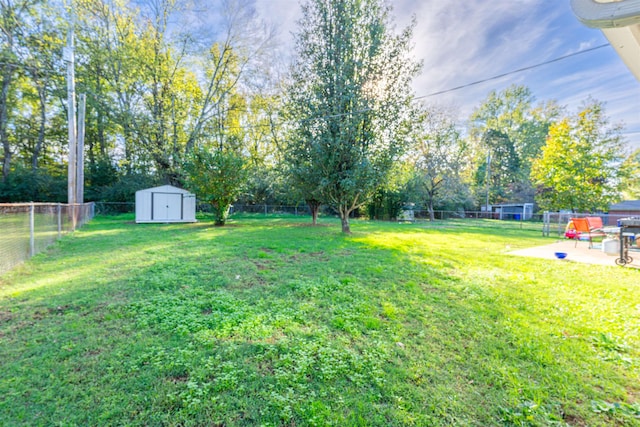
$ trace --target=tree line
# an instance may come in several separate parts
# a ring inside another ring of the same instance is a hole
[[[76,0],[66,6],[52,0],[0,0],[1,53],[0,130],[2,169],[0,201],[66,201],[67,115],[64,51],[71,25],[74,33],[76,92],[86,94],[86,201],[132,201],[135,190],[167,183],[189,188],[215,209],[218,223],[224,224],[230,203],[309,204],[315,222],[320,205],[329,205],[342,219],[342,231],[349,232],[349,218],[355,210],[382,219],[395,217],[405,203],[414,203],[428,210],[477,209],[484,204],[536,201],[543,210],[605,211],[612,201],[640,196],[638,153],[627,154],[621,126],[609,123],[603,104],[588,98],[578,112],[570,112],[553,101],[539,102],[527,87],[517,86],[491,92],[462,125],[454,109],[417,102],[410,84],[423,65],[410,54],[413,25],[395,32],[390,4],[383,0],[304,0],[291,60],[284,58],[273,29],[259,19],[249,0],[192,1],[170,0]]]

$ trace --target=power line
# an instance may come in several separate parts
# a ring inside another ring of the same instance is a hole
[[[543,62],[518,69],[507,72],[494,76],[455,87],[435,92],[414,98],[414,100],[417,100],[455,91],[490,81],[500,79],[500,78],[536,68],[553,63],[572,57],[597,50],[609,46],[609,43],[582,50],[569,54],[554,58]]]

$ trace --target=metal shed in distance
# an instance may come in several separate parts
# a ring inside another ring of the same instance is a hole
[[[135,203],[136,223],[158,223],[181,222],[195,222],[196,199],[195,195],[185,190],[169,185],[166,185],[137,191]]]

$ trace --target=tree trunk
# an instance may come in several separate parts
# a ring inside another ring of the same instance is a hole
[[[5,182],[7,178],[9,173],[12,154],[11,150],[5,135],[3,135],[3,144],[4,154],[2,168],[2,182]]]
[[[214,202],[210,204],[212,205],[215,217],[215,221],[214,226],[223,226],[226,224],[230,210],[231,204],[221,204],[218,202]]]
[[[97,140],[100,152],[100,158],[105,158],[107,155],[107,145],[105,133],[105,115],[103,109],[101,101],[96,101],[96,105],[94,109],[96,113],[97,131]],[[102,96],[102,75],[101,70],[98,65],[96,68],[96,83],[97,93]]]
[[[9,172],[12,154],[11,149],[7,135],[7,130],[8,114],[7,103],[9,92],[15,66],[8,64],[4,66],[4,73],[2,81],[2,86],[0,94],[0,138],[2,142],[4,153],[2,169],[2,181],[5,182]]]
[[[40,120],[38,138],[36,145],[32,154],[32,170],[36,170],[38,166],[38,162],[42,149],[44,145],[46,124],[46,87],[43,85],[38,88],[40,104]]]
[[[312,225],[316,226],[317,224],[318,215],[320,206],[320,202],[316,200],[308,200],[306,201],[310,210],[312,217]]]
[[[435,221],[434,210],[433,206],[433,202],[431,199],[428,203],[428,207],[429,217],[430,222],[431,222]]]
[[[125,166],[126,174],[128,175],[132,172],[133,156],[133,151],[132,132],[127,119],[123,121],[123,133],[125,153]]]
[[[342,228],[342,232],[347,234],[351,234],[349,220],[349,215],[351,212],[351,210],[346,210],[341,209],[340,212]]]

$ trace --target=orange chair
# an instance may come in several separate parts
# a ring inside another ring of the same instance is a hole
[[[585,218],[572,218],[571,220],[574,226],[577,233],[575,238],[576,242],[575,247],[581,238],[587,237],[589,244],[589,249],[593,248],[593,237],[606,237],[606,234],[602,230],[602,221],[600,217],[587,217]]]
[[[591,230],[594,231],[602,231],[603,225],[602,218],[600,217],[586,217],[588,223]]]

